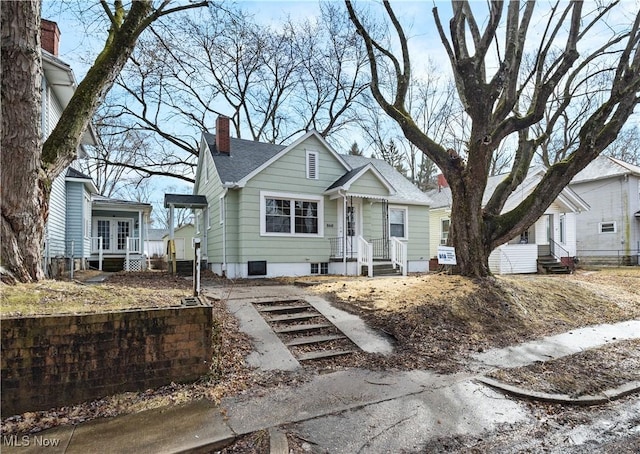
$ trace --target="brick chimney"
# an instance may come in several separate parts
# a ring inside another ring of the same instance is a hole
[[[216,136],[215,134],[216,148],[217,152],[219,153],[230,154],[230,135],[229,118],[224,116],[219,116],[216,121]]]
[[[448,187],[448,183],[446,179],[443,174],[439,174],[437,175],[437,179],[438,191],[440,192],[442,188],[444,188]]]
[[[45,19],[41,19],[41,46],[42,48],[55,56],[59,56],[59,51],[60,31],[56,23]]]

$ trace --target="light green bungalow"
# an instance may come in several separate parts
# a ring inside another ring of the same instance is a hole
[[[397,273],[428,271],[429,247],[429,198],[386,162],[364,157],[338,154],[316,131],[309,131],[288,146],[238,139],[229,137],[229,118],[219,117],[216,124],[216,135],[203,133],[193,197],[196,202],[191,208],[201,207],[201,215],[197,216],[204,258],[212,272],[232,278],[294,276],[321,274],[372,275],[392,270]]]

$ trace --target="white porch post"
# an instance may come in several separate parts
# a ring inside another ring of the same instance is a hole
[[[130,237],[128,236],[126,237],[125,256],[125,271],[130,271]]]
[[[343,215],[342,232],[343,230],[342,238],[343,242],[342,249],[343,260],[344,270],[344,276],[348,275],[347,264],[347,256],[346,258],[347,245],[347,198],[345,193],[342,193],[343,199]],[[355,273],[358,274],[358,272]]]
[[[98,268],[101,272],[102,271],[103,267],[103,237],[101,236],[99,237],[98,238],[98,247],[99,263]]]

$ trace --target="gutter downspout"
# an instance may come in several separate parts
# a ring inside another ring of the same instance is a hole
[[[223,277],[226,277],[227,265],[227,260],[226,253],[227,255],[226,240],[226,222],[227,214],[226,197],[228,192],[228,188],[224,188],[224,192],[219,200],[222,205],[223,216],[222,223],[222,262],[221,269]]]
[[[347,244],[347,197],[345,192],[339,191],[343,198],[343,221],[342,225],[343,235],[343,255],[344,275],[346,276],[348,275],[347,268],[347,257],[346,259]]]

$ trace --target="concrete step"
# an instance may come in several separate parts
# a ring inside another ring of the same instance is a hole
[[[346,339],[346,336],[339,334],[334,334],[330,335],[323,335],[305,336],[296,338],[289,341],[284,344],[289,347],[292,346],[306,345],[311,344],[327,342],[335,340]]]
[[[304,311],[309,308],[309,304],[299,304],[295,305],[272,305],[260,307],[257,308],[259,312],[263,312],[267,313],[274,312],[289,312]]]
[[[269,317],[268,320],[270,322],[281,322],[306,320],[312,318],[321,317],[320,313],[314,312],[296,312],[289,314],[285,314]]]
[[[319,330],[325,328],[330,328],[335,326],[329,323],[320,323],[318,324],[306,324],[294,325],[281,328],[274,328],[274,332],[279,334],[289,333],[306,332]]]
[[[297,359],[300,361],[305,361],[321,359],[333,357],[347,355],[355,352],[354,350],[324,350],[320,351],[317,351],[305,353],[298,356]]]

